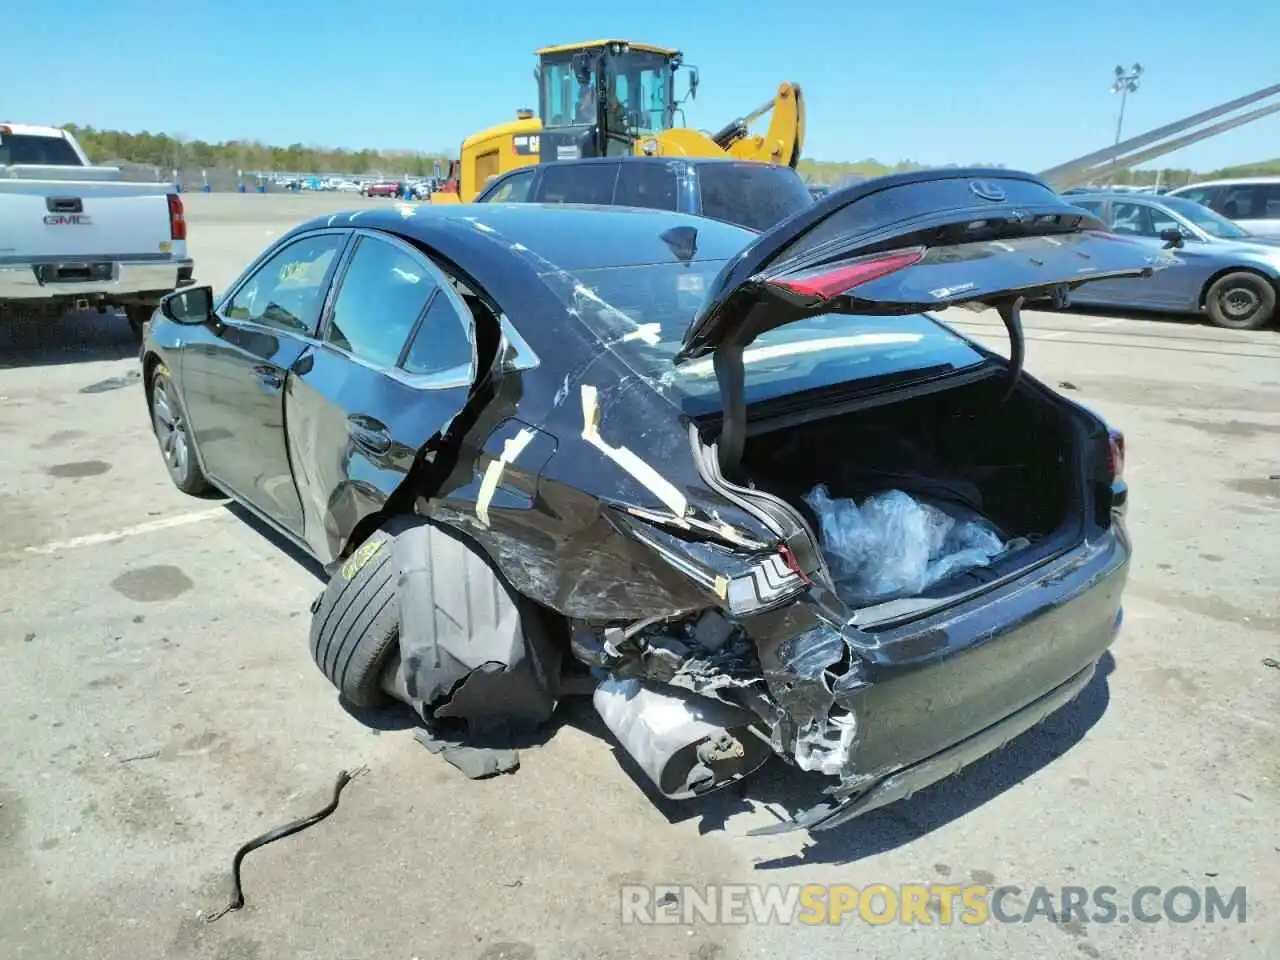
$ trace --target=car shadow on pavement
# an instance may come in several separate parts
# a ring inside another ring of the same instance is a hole
[[[1100,660],[1095,675],[1076,699],[1002,748],[910,797],[868,813],[834,829],[809,833],[806,846],[796,854],[755,863],[756,870],[773,870],[812,864],[847,864],[906,845],[956,820],[992,800],[1065,754],[1103,715],[1109,703],[1108,677],[1114,669],[1114,657],[1107,651]],[[723,831],[731,817],[766,806],[789,818],[824,800],[821,791],[829,779],[795,769],[775,759],[753,775],[700,801],[668,801],[647,788],[647,780],[618,749],[623,764],[672,823],[700,816],[699,833]]]
[[[17,318],[0,319],[0,369],[34,366],[43,366],[115,360],[138,356],[139,348],[123,314],[84,311],[68,313],[54,321]]]
[[[323,585],[328,583],[329,577],[322,564],[301,549],[291,540],[234,500],[228,499],[224,504],[227,510],[239,520],[252,527],[254,531],[272,543],[275,547],[289,556]]]

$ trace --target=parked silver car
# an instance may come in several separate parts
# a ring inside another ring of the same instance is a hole
[[[1272,238],[1280,238],[1280,176],[1209,180],[1170,191],[1170,196],[1179,197],[1201,204],[1238,223],[1252,234]]]
[[[1071,296],[1072,303],[1184,313],[1202,313],[1219,326],[1237,329],[1258,329],[1274,319],[1280,283],[1280,240],[1258,237],[1196,202],[1178,197],[1100,192],[1070,196],[1072,204],[1093,211],[1116,232],[1149,243],[1153,250],[1175,247],[1177,263],[1148,278],[1103,280],[1082,285]]]

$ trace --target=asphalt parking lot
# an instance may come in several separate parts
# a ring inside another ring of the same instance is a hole
[[[545,745],[525,752],[517,774],[471,782],[413,741],[406,716],[354,716],[343,709],[305,650],[308,606],[322,585],[315,570],[221,500],[190,500],[171,488],[150,434],[134,348],[123,318],[73,315],[48,328],[0,328],[0,957],[11,958],[510,958],[929,957],[1280,957],[1280,609],[1280,330],[1235,333],[1187,321],[1038,313],[1027,315],[1029,371],[1097,409],[1127,433],[1134,558],[1122,631],[1102,673],[1079,700],[1000,752],[906,801],[823,835],[748,839],[745,830],[811,803],[818,785],[776,763],[742,789],[687,807],[656,806],[634,783],[585,709],[571,709]],[[961,923],[871,925],[853,913],[840,925],[622,925],[619,889],[626,884],[746,884],[1019,885],[1006,910],[1023,911],[1037,888],[1114,886],[1123,907],[1137,887],[1247,888],[1247,914],[1224,921]],[[186,204],[198,277],[222,287],[278,233],[322,209],[386,203],[357,197],[189,195]],[[340,769],[367,765],[323,824],[249,855],[243,871],[248,907],[208,925],[203,917],[227,903],[231,853],[249,838],[325,805]],[[1003,349],[1004,334],[995,316],[959,313],[955,325]]]

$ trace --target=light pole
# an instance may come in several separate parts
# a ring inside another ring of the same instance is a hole
[[[1114,145],[1116,149],[1115,160],[1119,159],[1118,146],[1120,142],[1126,104],[1128,94],[1138,90],[1143,71],[1143,67],[1136,62],[1128,72],[1120,65],[1115,66],[1112,93],[1121,93],[1121,100],[1119,113],[1117,121]],[[1114,183],[1115,173],[1110,179]]]

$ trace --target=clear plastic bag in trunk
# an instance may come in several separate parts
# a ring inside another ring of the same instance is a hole
[[[853,499],[831,498],[825,485],[816,486],[804,499],[818,516],[824,553],[842,599],[853,605],[918,594],[950,576],[968,568],[984,566],[1007,548],[999,531],[983,517],[948,505],[948,511],[916,499],[899,489],[868,496],[860,504]]]

